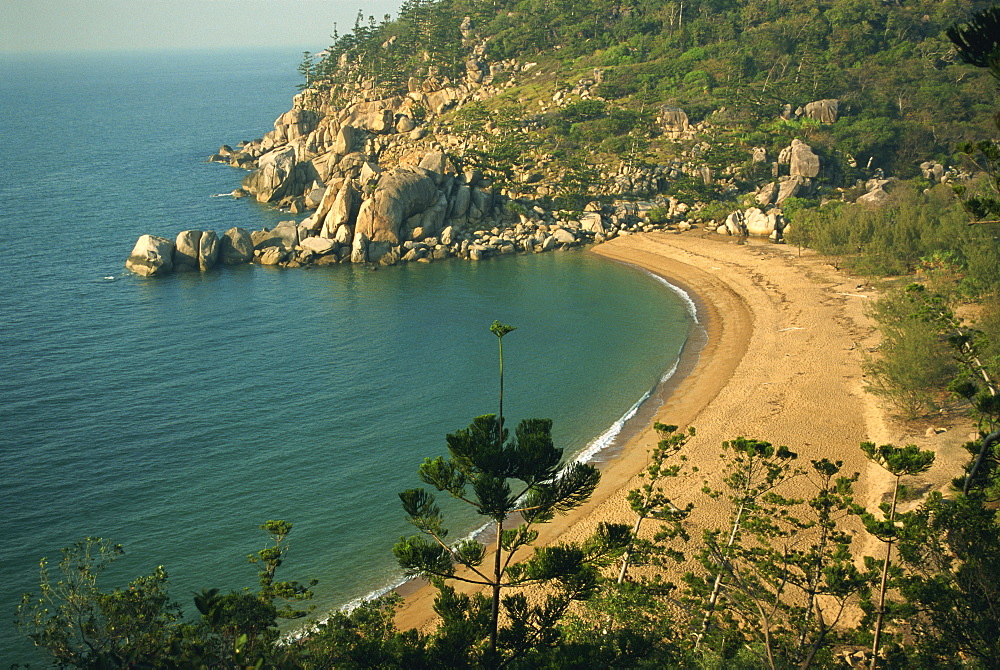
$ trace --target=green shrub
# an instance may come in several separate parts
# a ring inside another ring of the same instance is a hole
[[[937,402],[946,392],[949,381],[955,377],[957,370],[950,347],[941,334],[940,324],[933,317],[934,306],[930,303],[937,297],[928,295],[920,284],[890,291],[874,302],[868,312],[880,328],[881,340],[877,355],[865,357],[863,368],[868,378],[868,390],[886,400],[904,418],[916,418],[936,408]]]

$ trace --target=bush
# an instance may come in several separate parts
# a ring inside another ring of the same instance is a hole
[[[920,284],[911,284],[907,289],[890,291],[873,304],[869,312],[878,325],[882,337],[877,357],[866,357],[862,367],[868,376],[868,390],[889,402],[904,418],[916,418],[936,408],[936,400],[944,395],[947,385],[957,372],[950,347],[941,335],[939,324],[933,317],[935,296],[929,296]]]

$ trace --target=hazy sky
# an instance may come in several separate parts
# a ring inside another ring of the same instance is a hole
[[[75,51],[183,48],[296,46],[316,50],[328,47],[335,22],[341,34],[351,31],[359,10],[380,20],[387,13],[395,17],[401,0],[0,0],[0,51]]]

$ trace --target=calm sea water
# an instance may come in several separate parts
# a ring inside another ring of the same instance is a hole
[[[243,173],[203,160],[221,144],[260,137],[290,105],[300,52],[161,53],[14,57],[0,59],[0,112],[5,158],[0,190],[0,506],[4,541],[0,546],[0,665],[34,658],[11,624],[20,593],[37,588],[38,560],[85,536],[103,536],[125,544],[126,555],[108,575],[107,587],[166,565],[173,595],[190,612],[192,590],[254,586],[256,571],[244,558],[267,544],[257,525],[279,517],[295,523],[284,579],[320,579],[316,600],[320,610],[335,607],[398,579],[389,547],[408,530],[395,492],[419,484],[414,471],[424,457],[445,453],[444,435],[496,408],[496,341],[487,328],[495,318],[519,328],[505,338],[505,414],[513,421],[535,415],[554,418],[556,439],[571,455],[583,451],[620,419],[671,368],[690,328],[684,302],[651,276],[580,252],[367,270],[348,266],[297,270],[244,267],[155,279],[138,278],[123,271],[123,261],[142,232],[172,236],[185,229],[261,228],[288,217],[250,202],[210,197],[237,187]],[[453,535],[475,528],[477,520],[451,507]]]

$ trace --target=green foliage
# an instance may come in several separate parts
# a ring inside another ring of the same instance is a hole
[[[924,192],[904,183],[890,191],[891,199],[877,207],[833,202],[816,209],[801,209],[792,213],[791,241],[809,246],[824,254],[842,257],[844,265],[859,273],[878,276],[908,274],[921,267],[925,258],[946,255],[950,258],[966,292],[973,295],[992,291],[1000,280],[1000,242],[987,226],[969,226],[960,202],[946,189],[939,187]]]
[[[1000,546],[996,505],[989,505],[981,495],[961,496],[951,499],[934,492],[925,503],[907,518],[899,536],[899,555],[908,572],[898,582],[901,593],[917,614],[910,618],[910,630],[916,637],[914,654],[926,666],[946,667],[959,658],[972,659],[981,667],[991,667],[1000,656],[1000,591],[995,575],[1000,574]]]
[[[864,363],[870,390],[884,397],[905,417],[914,417],[933,408],[936,401],[950,393],[967,401],[983,435],[995,429],[1000,419],[1000,405],[996,380],[999,371],[996,340],[999,335],[991,310],[982,323],[983,331],[968,327],[956,317],[945,296],[927,289],[923,284],[914,283],[901,290],[889,291],[872,305],[869,312],[878,325],[882,338],[878,356],[866,359]],[[992,305],[996,299],[990,299],[986,305]]]
[[[722,644],[729,630],[736,626],[735,610],[726,607],[728,602],[739,602],[742,594],[754,599],[741,585],[746,583],[746,577],[735,570],[735,559],[744,551],[743,536],[748,531],[762,538],[776,529],[771,520],[784,515],[791,503],[773,491],[792,474],[791,463],[798,456],[783,446],[776,447],[767,442],[740,437],[724,443],[722,458],[726,465],[723,489],[712,489],[706,481],[703,492],[711,498],[723,498],[728,502],[728,527],[706,529],[703,534],[703,547],[697,557],[705,573],[688,572],[684,576],[688,601],[700,611],[696,649],[708,638],[710,644]],[[717,618],[721,618],[722,630],[717,625]],[[760,587],[757,581],[751,588]]]
[[[939,324],[933,316],[934,308],[945,309],[938,298],[931,296],[918,285],[911,285],[906,289],[889,291],[871,305],[869,313],[879,327],[881,338],[877,357],[867,357],[862,364],[868,379],[868,390],[885,399],[905,418],[913,418],[936,408],[938,399],[944,397],[945,387],[957,372],[947,343],[941,334]]]
[[[509,185],[513,182],[516,166],[521,165],[530,147],[528,140],[521,131],[523,109],[515,105],[509,105],[491,110],[481,103],[470,103],[455,112],[450,124],[460,132],[470,134],[476,138],[475,145],[452,157],[461,169],[477,169],[500,185]],[[493,131],[485,132],[486,127],[491,124]]]
[[[885,556],[879,572],[873,559],[866,557],[866,563],[873,580],[878,576],[877,598],[874,603],[866,597],[861,603],[866,615],[861,624],[863,630],[871,626],[874,618],[872,649],[872,668],[877,662],[881,647],[881,641],[886,614],[892,612],[895,608],[887,608],[886,599],[891,576],[898,576],[898,571],[891,571],[891,555],[892,547],[898,536],[898,523],[897,506],[900,490],[900,479],[904,476],[913,476],[928,469],[934,463],[935,455],[932,451],[920,450],[915,444],[900,448],[889,444],[877,446],[870,442],[862,442],[860,448],[870,460],[879,465],[894,476],[894,486],[890,502],[879,504],[883,515],[881,519],[870,513],[864,513],[861,517],[867,531],[886,544]]]
[[[562,450],[553,446],[550,419],[522,419],[511,438],[501,416],[490,414],[477,417],[469,427],[446,436],[449,458],[425,459],[418,472],[423,482],[472,506],[479,514],[490,519],[496,533],[491,566],[485,546],[473,538],[449,545],[442,515],[431,494],[422,489],[410,489],[399,494],[409,520],[422,534],[400,539],[392,550],[406,574],[419,574],[434,580],[440,590],[437,607],[445,622],[442,643],[480,657],[491,664],[520,657],[533,648],[552,646],[559,638],[556,625],[573,601],[586,598],[593,592],[599,575],[596,569],[621,553],[631,538],[626,528],[602,523],[593,537],[581,544],[557,544],[535,549],[533,554],[515,562],[514,557],[538,537],[534,527],[579,506],[589,497],[601,477],[595,467],[574,462],[560,469]],[[484,603],[477,598],[460,598],[444,585],[447,578],[488,587],[493,595],[487,626],[472,627],[473,620],[482,622]],[[543,583],[552,588],[540,602],[529,602],[520,592],[500,598],[503,590]],[[500,345],[501,413],[503,392],[502,338],[515,329],[495,321],[491,328]],[[508,624],[500,626],[500,604],[506,613]],[[467,576],[458,572],[460,566],[470,571]]]
[[[657,582],[626,582],[608,584],[566,619],[562,626],[563,640],[553,655],[558,661],[552,667],[610,667],[623,668],[646,667],[691,667],[690,658],[677,634],[677,623],[667,599],[673,589]]]
[[[980,140],[982,141],[962,143],[958,147],[958,151],[965,155],[985,176],[970,187],[965,184],[956,184],[953,188],[973,222],[979,223],[983,222],[996,223],[1000,220],[1000,147],[995,140]]]
[[[283,521],[269,521],[261,526],[275,544],[249,556],[250,562],[259,564],[261,589],[255,593],[248,591],[222,593],[217,589],[204,589],[193,597],[199,617],[192,621],[182,621],[180,607],[167,595],[167,575],[162,566],[122,587],[103,591],[98,582],[102,572],[125,553],[121,546],[99,538],[86,538],[63,550],[56,579],[50,572],[47,559],[41,559],[39,598],[25,594],[17,613],[17,627],[60,666],[89,667],[257,667],[284,664],[288,650],[275,646],[279,636],[277,618],[302,616],[304,612],[275,607],[274,599],[303,600],[312,596],[308,588],[295,582],[276,581],[276,573],[287,550],[283,544],[293,525]]]
[[[395,593],[373,600],[365,601],[349,611],[340,610],[332,613],[327,620],[319,624],[296,645],[297,667],[362,668],[401,668],[424,667],[435,664],[433,652],[427,648],[427,638],[414,630],[402,632],[397,630],[393,618],[402,601],[402,597]]]
[[[166,647],[179,615],[179,608],[167,597],[167,574],[161,565],[149,575],[132,580],[127,587],[104,591],[98,584],[102,571],[125,554],[122,546],[103,539],[90,537],[62,550],[56,576],[50,572],[47,559],[41,559],[39,579],[40,594],[37,598],[25,593],[16,618],[17,627],[39,647],[46,650],[56,664],[81,667],[103,667],[126,666],[153,657]]]
[[[680,476],[687,458],[679,453],[690,438],[695,435],[695,428],[690,426],[686,432],[676,432],[679,427],[655,422],[654,427],[661,437],[656,446],[650,450],[649,464],[640,475],[646,480],[641,488],[629,491],[627,498],[631,508],[636,515],[636,521],[632,531],[633,539],[622,559],[617,583],[624,583],[630,564],[659,563],[666,557],[680,563],[684,558],[683,553],[663,546],[662,541],[676,538],[689,539],[683,524],[693,508],[693,502],[682,508],[677,506],[664,491],[663,480]],[[642,524],[647,518],[661,521],[661,527],[651,540],[639,537]],[[681,463],[668,465],[668,461],[676,455]],[[690,469],[692,473],[698,471],[696,467]]]
[[[976,14],[968,23],[949,27],[946,32],[950,40],[956,45],[959,55],[963,61],[978,67],[989,69],[1000,80],[1000,7],[993,7]]]
[[[307,586],[295,581],[275,581],[275,573],[282,564],[288,548],[283,544],[292,528],[292,524],[282,520],[269,520],[260,526],[274,544],[254,554],[248,555],[247,560],[260,568],[259,576],[261,587],[258,597],[262,601],[269,604],[278,599],[286,601],[284,607],[276,612],[276,616],[287,619],[301,618],[313,610],[296,610],[291,607],[291,602],[309,600],[314,595],[310,589],[319,582],[311,580]]]
[[[546,114],[540,132],[516,133],[532,147],[585,153],[595,147],[614,156],[645,149],[649,112],[664,104],[684,107],[693,123],[706,119],[757,135],[770,151],[786,145],[795,133],[832,157],[834,145],[857,160],[859,164],[911,176],[922,159],[953,154],[956,144],[976,140],[990,116],[989,74],[971,69],[959,60],[981,65],[984,59],[956,54],[945,31],[957,17],[989,6],[984,0],[918,0],[906,3],[837,2],[737,3],[700,0],[664,3],[641,0],[612,3],[602,0],[587,4],[533,0],[407,0],[394,20],[360,16],[351,33],[336,38],[322,59],[305,58],[300,69],[311,88],[331,93],[335,101],[346,102],[358,81],[374,86],[376,96],[405,95],[410,76],[436,87],[464,79],[466,60],[540,62],[530,80],[513,71],[504,73],[515,85],[509,96],[532,104],[551,94],[542,83],[548,76],[571,82],[600,70],[594,91],[601,99],[580,100]],[[829,96],[840,100],[840,120],[828,127],[805,117],[774,124],[783,104],[798,107]],[[971,50],[986,53],[990,43],[988,13],[972,21],[966,31]],[[501,156],[468,157],[494,166],[503,175],[513,153],[501,149]],[[467,40],[458,28],[467,15],[473,23]],[[834,168],[825,178],[837,180],[842,177]]]

